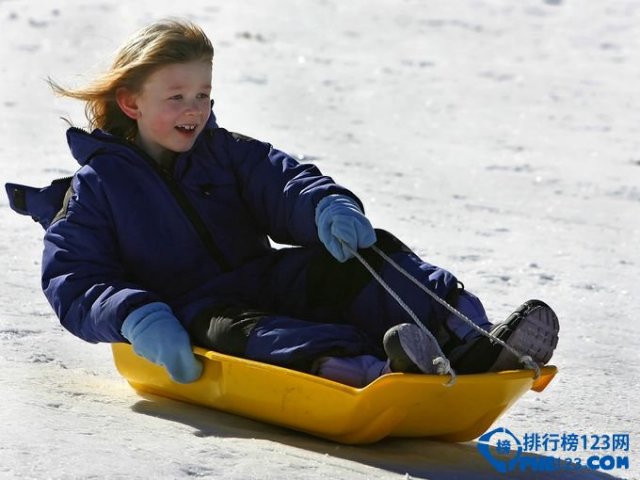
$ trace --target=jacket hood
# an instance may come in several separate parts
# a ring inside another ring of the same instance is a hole
[[[78,162],[82,166],[86,165],[95,155],[107,147],[111,150],[120,146],[127,149],[131,148],[131,143],[121,138],[99,129],[95,129],[90,133],[85,130],[76,127],[72,127],[67,130],[67,141],[72,155]],[[196,142],[198,142],[200,137],[207,131],[218,128],[217,120],[215,114],[212,109],[204,128]]]

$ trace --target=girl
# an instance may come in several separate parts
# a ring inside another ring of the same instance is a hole
[[[360,387],[389,371],[447,373],[449,364],[441,355],[445,354],[458,374],[519,368],[518,359],[504,347],[505,343],[544,365],[557,345],[558,321],[551,308],[539,301],[528,301],[503,323],[492,327],[478,298],[465,290],[452,274],[421,259],[390,233],[373,229],[357,196],[309,164],[302,164],[268,144],[219,128],[210,105],[213,47],[202,30],[190,22],[173,20],[156,23],[135,34],[119,51],[111,69],[85,88],[68,89],[51,82],[56,93],[84,101],[92,133],[71,127],[67,133],[70,150],[81,166],[72,179],[39,191],[10,184],[9,189],[13,209],[37,216],[45,228],[42,280],[43,290],[64,327],[87,342],[130,342],[138,354],[164,367],[176,382],[193,382],[201,375],[201,365],[191,352],[192,343],[230,354],[301,370]],[[454,305],[476,325],[474,329],[408,281],[378,255],[380,250],[434,293]],[[363,258],[388,285],[397,290],[429,330],[419,328],[361,264]],[[503,344],[495,344],[481,333],[490,330]],[[292,248],[272,249],[268,238]]]

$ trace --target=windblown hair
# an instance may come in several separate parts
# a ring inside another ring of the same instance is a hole
[[[200,60],[212,63],[214,52],[212,44],[202,29],[193,23],[185,20],[169,19],[155,23],[137,32],[120,48],[110,69],[85,87],[66,89],[49,78],[48,82],[56,94],[85,101],[85,114],[91,128],[98,128],[125,139],[133,140],[137,133],[137,122],[123,113],[116,101],[116,92],[121,86],[133,93],[139,93],[145,81],[155,70],[166,65]]]

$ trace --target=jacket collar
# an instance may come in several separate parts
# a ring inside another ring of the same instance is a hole
[[[91,159],[97,154],[108,149],[112,152],[121,149],[125,149],[129,151],[133,148],[134,150],[138,148],[130,142],[100,129],[96,129],[89,133],[85,130],[76,127],[72,127],[67,130],[67,140],[71,153],[81,166],[88,164]],[[218,128],[217,120],[215,114],[212,109],[204,128],[196,142],[197,144],[206,132]]]

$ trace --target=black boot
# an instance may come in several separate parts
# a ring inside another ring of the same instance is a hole
[[[527,355],[540,365],[546,364],[550,359],[558,343],[559,322],[557,316],[550,307],[540,300],[529,300],[519,307],[504,321],[497,324],[491,329],[490,333],[523,355]],[[519,369],[523,367],[517,357],[508,350],[483,335],[454,349],[448,354],[453,368],[458,374],[466,374]]]

